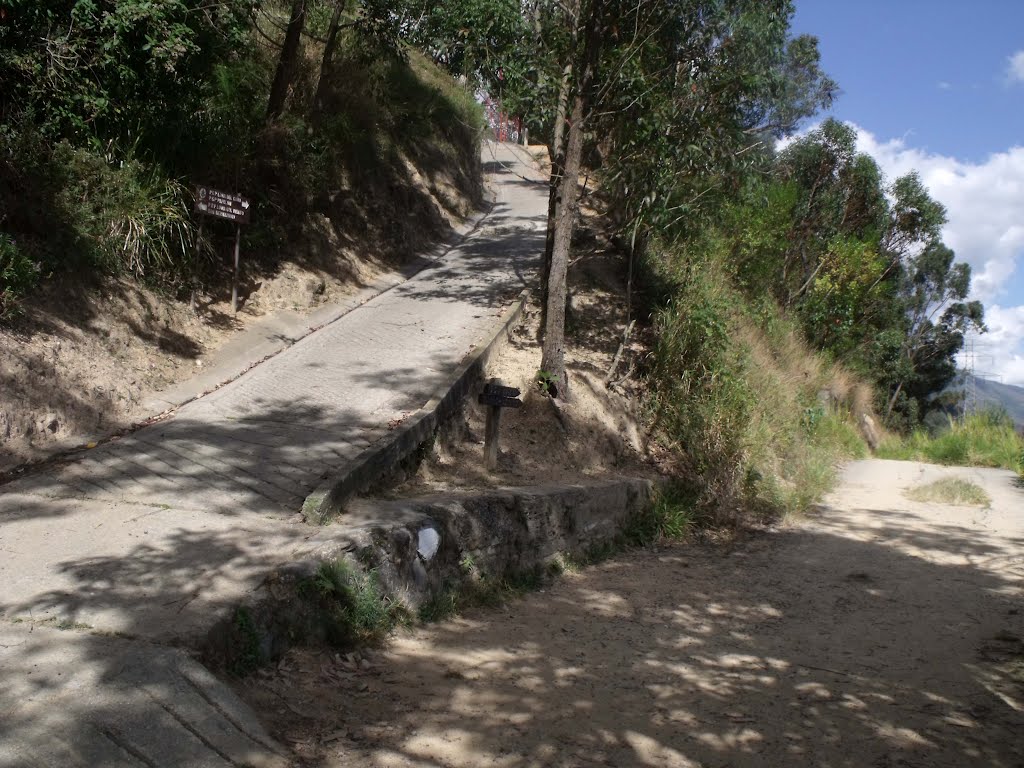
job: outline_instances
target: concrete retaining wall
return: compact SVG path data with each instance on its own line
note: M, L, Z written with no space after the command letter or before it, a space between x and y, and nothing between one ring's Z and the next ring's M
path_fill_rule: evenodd
M319 543L299 559L269 575L256 597L232 616L227 616L212 630L202 650L207 663L222 668L269 661L295 643L331 642L333 629L323 614L323 604L305 599L303 591L322 563L344 558L357 567L374 568L388 594L402 601L412 610L451 589L458 589L480 573L493 580L527 572L547 563L559 553L579 555L614 541L631 518L647 509L653 500L654 484L648 479L615 478L574 485L533 487L447 495L395 501L357 500L344 514L344 525L325 529ZM472 561L472 572L465 566Z
M558 553L580 554L615 540L629 519L645 509L652 499L652 482L639 479L619 479L584 485L523 488L475 495L461 495L379 503L375 510L385 519L402 520L402 524L374 529L368 549L362 555L373 562L388 589L399 593L414 607L469 578L465 564L472 561L474 570L489 577L511 576L547 563Z
M364 451L338 475L329 478L307 497L301 510L307 523L322 525L341 513L355 496L366 491L387 474L411 457L434 436L440 426L456 412L463 398L481 384L487 363L507 342L512 329L519 320L531 293L525 289L496 322L485 338L465 359L460 366L425 405L407 418L401 426Z

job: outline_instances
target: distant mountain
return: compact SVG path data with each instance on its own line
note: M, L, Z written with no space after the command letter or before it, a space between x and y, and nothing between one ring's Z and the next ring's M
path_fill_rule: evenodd
M982 409L988 405L999 405L1006 409L1018 427L1024 428L1024 387L999 383L994 381L977 377L973 377L976 390L978 408ZM955 387L969 394L971 381L970 375L965 375L964 383Z

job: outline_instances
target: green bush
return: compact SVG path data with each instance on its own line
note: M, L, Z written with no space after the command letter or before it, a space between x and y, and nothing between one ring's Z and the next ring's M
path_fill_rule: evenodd
M55 159L68 169L68 184L62 195L66 209L72 217L76 228L92 246L95 265L109 273L134 276L154 284L172 284L186 277L192 246L192 230L185 188L181 183L162 174L159 169L132 158L115 163L92 153L61 145Z
M633 546L646 546L661 540L679 540L685 538L699 521L696 505L697 498L694 487L679 481L663 487L658 493L653 503L642 513L632 519L623 532L624 543Z
M25 255L12 237L0 232L0 321L9 320L21 312L20 300L38 283L40 275L40 265Z
M753 399L746 377L749 360L745 350L731 340L730 323L734 310L729 293L710 273L695 268L682 275L670 304L659 311L656 317L656 335L650 379L651 407L654 423L671 448L681 454L693 475L701 478L700 506L726 509L734 503L741 491L740 484L746 449L744 425L748 422Z
M7 236L0 259L0 321L10 318L27 293L44 277L72 271L86 281L95 273L126 275L172 292L198 279L205 284L225 281L227 272L214 253L225 226L213 223L205 232L203 258L196 264L190 187L196 182L243 193L253 201L252 222L242 233L247 268L257 272L273 270L302 236L310 213L319 213L350 234L364 227L401 247L423 234L423 222L443 223L432 202L412 190L407 160L411 158L428 184L439 174L455 176L458 188L478 195L481 112L472 95L417 52L402 56L375 44L365 29L343 32L326 80L322 110L315 105L322 46L306 40L283 117L268 126L264 115L278 54L248 24L249 6L240 0L218 3L203 13L193 13L185 0L84 3L62 0L56 4L26 5L7 28L0 24L0 83L9 80L11 98L0 104L0 231ZM60 78L43 76L57 55L80 63ZM438 199L449 206L447 187L437 185Z
M648 264L664 303L655 312L656 339L648 372L650 418L658 438L682 460L684 480L696 490L693 505L695 517L732 525L751 512L772 516L797 514L811 507L833 484L838 461L865 456L866 447L847 413L828 411L817 399L819 391L829 385L837 369L807 347L799 328L770 301L751 301L735 286L726 267L730 253L711 237L701 243L702 253L656 245Z
M74 271L84 279L96 272L137 277L157 286L183 281L190 263L193 233L188 207L188 193L180 182L168 177L159 167L122 152L103 153L75 147L65 141L50 146L36 130L26 128L8 132L10 152L0 160L5 177L0 185L0 202L6 214L0 224L8 231L2 253L5 294L22 296L48 274Z
M364 571L350 565L342 559L322 562L311 582L312 591L324 606L327 620L327 632L329 640L336 645L345 646L378 643L390 634L405 618L405 611L400 605L385 595L375 571Z

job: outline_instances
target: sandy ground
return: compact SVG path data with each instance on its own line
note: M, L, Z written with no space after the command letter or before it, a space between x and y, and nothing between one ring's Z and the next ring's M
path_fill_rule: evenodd
M240 686L245 697L261 711L270 729L295 750L299 764L331 767L438 766L873 766L1024 766L1024 493L1007 472L931 468L904 462L867 461L853 464L821 513L799 524L745 535L728 546L674 545L629 553L560 579L551 587L505 605L400 636L384 651L345 658L330 652L300 651ZM904 497L905 488L950 473L969 476L987 488L994 501L990 509L915 503Z

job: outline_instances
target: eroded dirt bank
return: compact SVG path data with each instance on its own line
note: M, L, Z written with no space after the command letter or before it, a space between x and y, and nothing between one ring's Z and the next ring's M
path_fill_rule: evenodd
M242 691L304 764L323 766L781 766L1024 766L1024 604L1024 491L1014 487L1010 473L981 471L994 503L990 509L919 504L905 499L903 490L929 474L979 471L931 468L926 472L899 462L859 462L830 500L833 506L806 522L750 536L728 548L678 545L631 553L563 578L542 593L397 638L388 650L360 659L306 651L290 656L279 668L250 679Z

